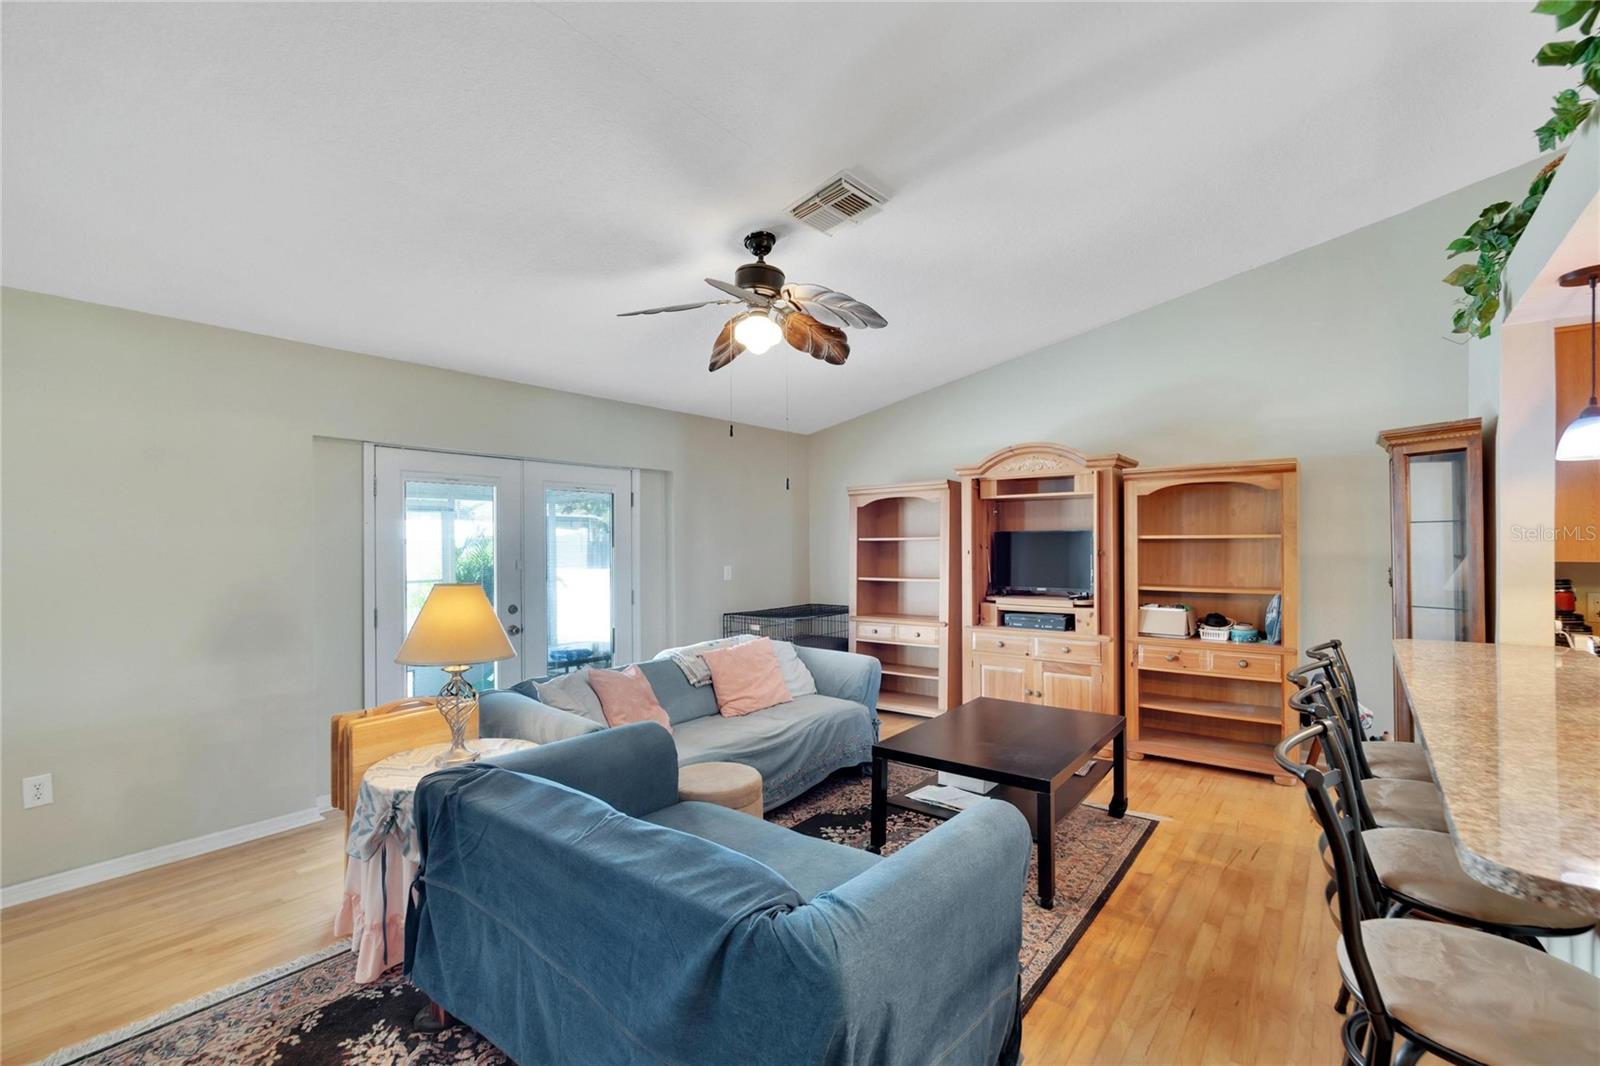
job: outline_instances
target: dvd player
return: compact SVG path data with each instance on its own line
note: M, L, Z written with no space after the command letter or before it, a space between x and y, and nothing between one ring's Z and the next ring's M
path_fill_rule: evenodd
M1033 612L1011 611L1002 611L1001 616L1001 625L1005 627L1025 628L1041 630L1064 631L1075 630L1075 617L1071 615Z

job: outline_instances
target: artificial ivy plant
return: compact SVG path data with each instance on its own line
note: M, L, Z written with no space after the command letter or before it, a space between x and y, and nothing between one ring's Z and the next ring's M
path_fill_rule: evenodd
M1540 170L1521 203L1503 201L1486 207L1463 235L1447 245L1448 258L1476 251L1476 262L1456 267L1442 280L1464 290L1452 319L1453 332L1481 338L1488 336L1502 303L1504 266L1549 186L1564 156L1559 156ZM1533 11L1555 17L1557 31L1578 26L1579 39L1550 42L1541 48L1533 61L1542 66L1576 67L1580 74L1579 88L1563 90L1554 97L1551 117L1535 131L1541 151L1556 148L1596 113L1596 96L1584 96L1584 89L1600 96L1600 34L1594 33L1600 17L1600 0L1539 0Z

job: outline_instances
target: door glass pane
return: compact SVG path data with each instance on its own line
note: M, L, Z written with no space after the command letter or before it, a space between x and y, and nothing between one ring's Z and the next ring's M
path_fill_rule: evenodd
M407 480L405 484L405 630L408 634L435 582L470 582L482 584L491 602L496 604L495 485ZM435 667L406 666L407 695L435 695L448 679L447 673ZM466 671L465 678L480 692L495 687L495 664L479 664Z
M610 491L550 487L545 492L548 630L546 670L550 673L563 673L585 666L610 666L614 648L612 572L614 499Z
M1417 639L1466 640L1468 632L1468 566L1467 483L1466 452L1456 451L1412 457L1409 468L1410 528L1411 633Z

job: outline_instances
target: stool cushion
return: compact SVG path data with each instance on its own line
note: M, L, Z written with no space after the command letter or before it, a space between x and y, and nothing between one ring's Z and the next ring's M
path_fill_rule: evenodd
M1567 1064L1600 1062L1600 980L1575 966L1515 942L1476 930L1414 920L1376 919L1361 922L1361 939L1387 1013L1408 1028L1462 1055L1487 1064ZM1347 987L1357 990L1342 937L1338 944L1339 962Z
M1393 778L1375 779L1361 782L1361 787L1377 825L1382 828L1406 828L1448 832L1441 792L1433 783Z
M1480 922L1542 929L1580 931L1592 926L1593 920L1578 914L1499 892L1470 877L1460 866L1449 834L1418 829L1388 828L1369 830L1362 837L1373 868L1384 887L1427 906Z
M736 810L752 811L756 817L761 817L763 794L763 781L759 772L743 764L728 762L704 762L681 766L679 772L679 801L700 801Z
M1425 753L1421 745L1409 742L1369 742L1363 742L1362 752L1374 776L1380 778L1395 778L1431 782L1433 778Z

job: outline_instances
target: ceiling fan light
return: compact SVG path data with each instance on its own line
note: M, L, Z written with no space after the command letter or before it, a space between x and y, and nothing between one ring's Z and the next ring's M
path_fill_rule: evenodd
M1558 443L1555 458L1562 461L1600 460L1600 406L1592 403L1579 412L1578 416L1566 427Z
M767 311L752 311L738 317L734 329L734 339L747 350L759 355L770 350L783 339L783 332Z

